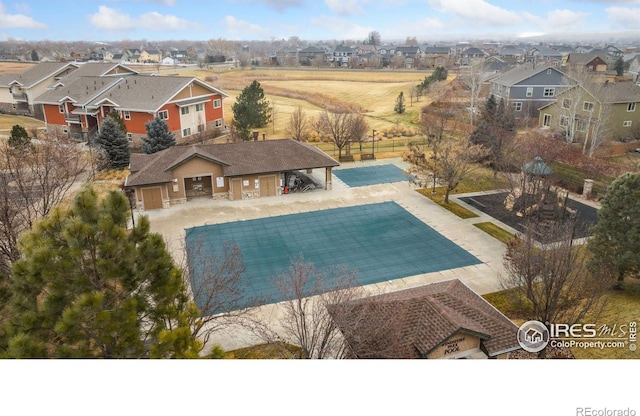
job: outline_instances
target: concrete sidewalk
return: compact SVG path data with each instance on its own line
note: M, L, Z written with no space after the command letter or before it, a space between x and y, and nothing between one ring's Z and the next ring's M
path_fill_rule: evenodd
M403 289L443 280L458 278L478 293L483 294L500 290L498 276L504 273L502 258L505 249L505 245L474 226L479 219L461 219L418 193L408 181L355 188L349 188L333 176L333 190L327 191L320 189L305 193L296 193L273 197L239 201L215 201L208 199L196 200L167 209L143 212L150 218L151 230L164 236L175 259L179 262L183 259L182 249L184 243L185 229L195 226L259 218L389 201L394 201L416 217L479 259L481 264L438 272L412 276L367 286L367 291L373 294ZM213 336L211 342L219 344L226 349L240 348L259 341L249 334L234 333L220 333ZM406 170L408 166L400 159L384 159L379 161L345 163L336 169L342 169L373 165L392 164ZM266 318L277 316L277 305L266 305L255 311Z

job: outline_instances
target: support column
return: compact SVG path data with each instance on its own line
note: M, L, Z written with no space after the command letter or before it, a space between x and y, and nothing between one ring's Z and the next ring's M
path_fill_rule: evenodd
M325 170L325 190L331 190L332 188L332 167L327 167Z

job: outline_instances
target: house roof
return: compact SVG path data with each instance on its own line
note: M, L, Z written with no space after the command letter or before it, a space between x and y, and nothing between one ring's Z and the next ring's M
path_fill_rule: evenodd
M14 76L13 79L7 81L6 86L13 83L17 83L26 88L30 88L39 83L52 76L54 76L63 72L70 67L76 67L77 65L72 63L50 62L42 62Z
M495 78L492 82L502 85L511 86L519 83L541 72L551 69L562 74L564 74L552 66L544 66L546 65L534 66L526 64L525 65L521 65L514 68Z
M131 155L130 168L132 173L127 179L126 186L136 186L167 182L171 182L173 178L171 170L193 158L197 157L217 163L223 166L223 174L227 177L254 174L339 166L338 162L313 146L289 139L282 140L269 140L233 143L185 146L175 146L151 155Z
M567 63L574 64L587 64L594 60L594 59L599 58L604 62L606 62L603 57L596 53L570 53L567 58Z
M393 359L414 358L423 358L452 336L461 333L469 333L481 338L484 349L490 357L520 348L517 339L518 327L495 308L458 279L454 279L356 300L328 307L329 312L343 334L351 352L360 358L389 358ZM371 328L383 328L375 331Z
M80 77L70 83L54 90L48 91L38 97L34 102L39 103L57 103L65 97L70 96L87 107L97 107L106 100L110 102L120 110L127 111L137 111L154 113L192 83L200 84L215 93L220 93L224 98L229 95L206 83L195 78L170 76L160 77L141 75L129 75L121 78L107 77Z
M623 103L640 102L640 86L634 83L628 82L609 82L599 87L594 90L593 95L601 102L610 104L619 103Z

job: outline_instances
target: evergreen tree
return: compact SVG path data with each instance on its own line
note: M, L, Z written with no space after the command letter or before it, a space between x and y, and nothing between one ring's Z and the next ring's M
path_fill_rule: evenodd
M114 110L112 110L108 113L108 117L112 119L118 124L120 128L125 134L125 136L127 132L127 128L118 111Z
M616 75L618 76L622 76L624 73L624 62L622 58L618 58L614 64L614 70L616 71Z
M143 138L142 151L147 154L151 154L176 145L176 142L174 134L170 132L167 124L163 119L156 117L155 119L145 124L145 126L147 133L147 137Z
M31 54L31 61L36 62L38 62L40 59L38 54L35 49L32 49Z
M10 136L8 140L8 144L15 149L26 150L30 145L30 139L28 134L26 130L23 126L19 125L14 125L11 130Z
M588 246L593 255L590 264L593 271L597 273L612 274L617 281L617 286L621 287L625 277L631 275L640 278L640 174L634 173L627 173L614 180L608 188L604 197L601 202L602 206L598 213L598 222L594 229L593 237L589 242Z
M254 80L249 86L245 87L237 97L235 102L232 107L234 118L232 123L234 127L244 140L250 140L251 129L263 127L271 120L270 107L270 103L266 100L263 90L258 81Z
M403 114L405 112L405 108L404 97L403 92L400 92L396 100L396 103L393 111L399 114Z
M111 116L106 117L101 126L100 133L96 139L96 144L103 150L105 159L103 165L105 169L123 169L128 167L130 160L130 154L129 143L126 134L121 128L117 121Z
M126 230L130 207L122 192L113 191L100 201L92 188L86 187L78 194L69 208L57 207L48 218L39 223L20 240L23 258L14 264L11 289L11 315L0 344L0 349L6 357L27 357L176 358L196 356L201 344L193 338L189 323L199 312L189 299L180 270L174 263L161 236L150 232L148 218L140 217L132 230Z
M490 150L485 160L489 162L494 172L494 178L504 162L504 154L510 140L515 137L516 129L515 120L514 116L502 98L498 102L493 94L487 100L484 107L481 112L480 122L470 136L470 141L474 144L479 144Z

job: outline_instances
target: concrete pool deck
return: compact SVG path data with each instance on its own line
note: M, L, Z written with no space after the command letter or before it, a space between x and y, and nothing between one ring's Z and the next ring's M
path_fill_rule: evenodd
M472 224L489 220L483 216L471 219L461 219L416 192L415 187L406 182L401 182L349 188L334 175L332 191L319 190L251 200L236 201L201 199L167 209L142 212L150 218L151 230L164 236L170 250L178 263L183 259L182 250L184 245L185 229L197 226L261 218L327 209L393 201L417 218L480 260L480 264L401 278L369 285L364 288L370 293L383 293L455 278L460 279L480 295L501 290L498 276L504 273L502 258L505 248L503 244ZM244 334L234 331L215 333L211 340L226 349L240 348L258 342L251 334ZM393 164L406 170L408 166L400 159L383 159L378 161L345 163L335 169L345 169L377 165ZM279 312L276 304L259 307L256 313L268 318L275 318Z

